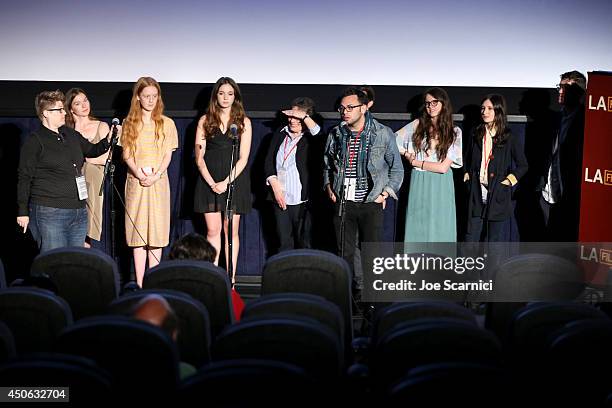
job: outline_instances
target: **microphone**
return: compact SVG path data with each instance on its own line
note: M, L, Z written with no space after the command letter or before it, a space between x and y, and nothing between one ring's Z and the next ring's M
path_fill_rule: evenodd
M348 128L348 125L346 121L341 121L339 125L340 128L343 128L350 132L350 128Z
M236 124L231 124L230 128L231 136L232 139L237 139L238 137L238 128Z
M113 129L112 130L112 139L116 138L118 130L117 127L120 123L120 121L118 118L114 118L112 119L112 123L111 125Z

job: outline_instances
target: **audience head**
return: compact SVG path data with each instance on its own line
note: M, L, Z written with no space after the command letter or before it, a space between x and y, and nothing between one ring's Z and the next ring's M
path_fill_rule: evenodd
M169 259L173 260L180 259L201 260L203 261L214 262L216 255L216 249L208 242L204 236L196 233L189 233L174 241L170 250Z
M161 328L166 333L174 340L176 341L178 330L178 319L175 313L167 301L160 295L153 294L145 297L135 305L132 312L132 316L136 319L144 321Z

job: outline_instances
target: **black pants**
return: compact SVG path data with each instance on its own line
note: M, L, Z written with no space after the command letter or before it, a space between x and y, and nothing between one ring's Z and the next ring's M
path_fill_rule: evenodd
M578 241L579 216L579 208L576 204L572 209L569 205L563 203L549 204L541 195L539 202L544 224L543 228L544 230L542 241L551 242L574 242Z
M505 221L489 221L482 218L472 216L468 221L467 231L465 237L465 242L500 242L509 240L505 237L504 228ZM483 229L483 225L486 227Z
M276 228L280 243L279 252L285 251L298 248L310 248L310 236L311 224L309 214L307 208L307 203L295 205L287 205L287 210L283 210L274 202L274 212L276 223Z
M358 290L359 284L355 271L355 264L354 259L357 246L364 242L377 242L381 241L384 216L382 205L374 202L368 203L357 203L347 200L345 208L344 239L344 254L343 258L347 261L351 269L352 275L352 285L354 290ZM338 249L338 253L341 254L342 248L341 219L338 213L339 203L335 207L334 224Z

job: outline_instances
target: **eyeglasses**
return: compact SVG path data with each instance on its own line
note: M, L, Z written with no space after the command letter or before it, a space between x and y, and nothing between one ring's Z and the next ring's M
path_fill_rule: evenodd
M63 107L59 108L47 109L47 111L57 111L59 112L64 111L65 113L65 109Z
M340 107L336 110L340 113L343 113L344 111L348 112L352 112L353 110L354 109L363 105L364 104L361 104L357 105L349 105L345 107L346 106L340 105Z
M440 102L441 101L437 100L433 99L435 100L427 101L424 103L426 108L436 108Z

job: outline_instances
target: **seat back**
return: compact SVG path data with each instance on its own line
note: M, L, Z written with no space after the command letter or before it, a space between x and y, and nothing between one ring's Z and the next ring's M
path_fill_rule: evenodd
M169 289L189 294L205 306L209 314L213 339L227 325L233 323L234 319L230 293L231 285L226 272L222 269L209 262L188 260L165 261L148 271L144 276L143 289Z
M12 287L0 290L0 321L4 322L11 331L14 338L17 353L21 354L33 352L51 351L56 338L64 328L72 324L73 320L70 308L64 299L45 289L24 287Z
M31 269L32 276L43 275L49 276L57 288L57 294L66 300L70 306L75 320L94 315L103 314L108 304L118 296L119 290L119 275L117 265L111 257L99 250L91 248L69 247L71 248L59 248L40 254L34 259Z
M130 293L116 299L108 306L108 313L130 316L137 303L149 295L156 294L163 296L170 305L178 317L178 330L177 343L181 361L188 363L196 367L202 366L210 361L210 346L211 342L210 325L210 319L206 308L203 304L186 293L165 289L150 289Z
M307 293L320 296L337 305L343 314L345 336L349 342L353 338L353 330L351 296L351 271L345 260L333 254L324 251L308 249L300 249L280 253L269 258L264 267L262 282L262 295L289 292Z

